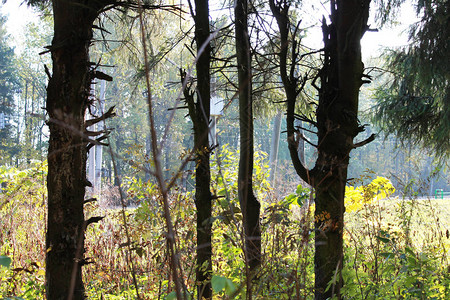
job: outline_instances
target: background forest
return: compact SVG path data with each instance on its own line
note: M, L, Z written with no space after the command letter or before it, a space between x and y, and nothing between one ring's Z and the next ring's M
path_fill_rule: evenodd
M99 299L448 299L450 295L449 235L450 221L449 124L449 3L440 0L426 1L357 1L363 7L370 5L371 26L362 16L362 32L376 40L375 28L394 28L405 5L414 7L416 21L409 25L408 44L378 52L363 61L355 113L330 109L334 114L355 120L359 136L351 135L351 148L344 154L345 176L341 174L343 210L335 216L330 206L320 211L326 202L323 189L314 170L323 163L328 134L321 134L323 102L331 108L338 97L327 84L333 81L334 52L323 41L333 42L333 30L339 31L346 1L328 1L311 4L301 1L172 2L140 1L100 1L72 6L66 1L32 1L25 2L37 17L25 25L21 43L7 31L8 14L0 15L0 281L0 296L5 299ZM327 241L340 257L321 260L320 237ZM56 25L70 11L79 26ZM355 25L346 32L347 40L353 34ZM289 99L290 85L294 92L293 103Z

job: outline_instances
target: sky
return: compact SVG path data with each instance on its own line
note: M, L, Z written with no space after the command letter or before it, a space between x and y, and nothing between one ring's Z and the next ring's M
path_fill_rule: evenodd
M27 23L31 21L38 21L38 14L24 4L20 5L24 0L8 0L4 5L1 1L0 4L2 14L7 16L8 18L6 25L8 32L11 36L12 45L10 45L15 47L16 51L20 52L21 48L20 44L24 41L25 38L22 33Z
M398 19L402 25L397 26L394 28L384 28L378 32L367 32L362 40L362 50L363 58L366 59L379 56L384 47L395 47L407 44L407 36L406 32L408 25L415 21L415 13L412 5L407 3L401 8L401 14ZM12 40L18 42L15 43L16 51L20 52L21 48L19 43L25 39L21 33L28 22L32 20L38 20L38 14L25 5L20 5L24 0L9 0L4 4L0 4L2 13L9 16L7 24L7 28L12 37ZM323 5L317 1L316 7L317 11L308 13L310 17L306 23L312 23L321 20L323 15L326 11L327 4ZM311 29L313 31L308 35L315 39L307 42L313 47L321 47L321 40L315 37L321 36L319 21L317 26ZM376 24L372 19L368 24ZM214 4L213 9L216 9L218 6Z

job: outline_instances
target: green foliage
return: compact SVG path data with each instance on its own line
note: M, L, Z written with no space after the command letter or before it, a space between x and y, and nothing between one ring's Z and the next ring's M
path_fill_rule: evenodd
M104 67L102 71L112 76L114 80L106 84L105 101L105 110L113 106L117 117L106 120L107 128L113 128L110 137L110 143L117 156L116 161L117 168L120 176L138 176L145 180L149 180L149 176L134 166L151 167L150 130L148 124L148 108L147 97L148 93L143 70L144 63L141 48L141 35L139 27L135 25L137 14L127 10L127 14L107 13L99 19L98 26L112 33L107 35L101 30L94 30L94 36L97 41L108 39L102 43L94 43L91 49L91 60L114 68ZM188 31L188 23L180 25L178 15L162 10L152 10L151 14L144 13L144 23L148 30L148 59L150 64L151 80L151 94L156 133L160 139L165 132L164 146L160 150L166 179L170 177L174 171L178 169L178 160L183 149L191 149L189 132L192 126L185 117L186 110L167 111L175 106L179 91L179 69L171 63L179 64L184 67L180 62L180 58L186 50L183 45L191 42L181 29ZM112 169L111 157L107 153L104 157L104 165ZM95 90L98 96L100 83ZM174 119L169 117L174 111Z
M0 268L0 297L19 299L17 295L24 299L42 299L44 292L44 270L43 263L45 255L45 243L44 239L45 217L44 202L46 198L46 190L44 185L47 168L45 163L36 163L35 167L24 170L18 170L14 168L0 167L0 181L2 188L0 195L0 214L2 218L0 225L0 252L2 256L0 262L10 265L8 269Z
M375 236L376 240L372 241L379 244L380 251L374 257L349 247L347 248L346 258L349 263L343 271L343 275L346 282L343 293L350 299L358 299L362 296L367 299L447 299L450 294L450 279L447 268L442 265L442 257L434 251L420 252L402 244L401 236L397 233L382 230ZM356 257L353 261L352 256Z
M224 277L218 276L212 276L211 280L211 284L214 292L217 293L221 293L223 290L227 296L231 296L236 290L236 288L233 282L229 279Z
M2 68L0 75L0 118L5 116L8 120L4 126L0 125L0 164L24 168L29 167L34 159L42 160L46 147L44 102L46 95L46 87L48 78L44 71L44 64L51 67L50 56L42 56L38 54L42 51L43 45L49 45L52 22L51 18L47 15L40 18L39 23L28 22L23 33L23 42L19 45L20 53L8 44L18 43L8 36L4 27L5 17L0 16L0 64Z
M292 221L291 211L295 208L293 207L300 208L307 202L311 195L311 190L302 186L303 185L299 184L294 194L290 194L279 201L268 204L265 208L265 217L263 225L278 224L282 224L285 226L290 226Z
M380 177L378 176L369 184L356 187L350 186L346 186L345 195L345 204L346 212L351 212L362 208L364 204L369 204L375 201L388 197L395 192L395 189L391 182L386 178Z
M404 141L411 141L422 146L433 150L438 157L445 158L450 155L450 91L448 70L450 58L449 39L449 6L447 2L439 0L428 1L418 0L417 14L422 20L412 25L409 39L410 45L403 49L389 51L386 55L386 68L393 75L388 78L388 82L380 86L377 93L377 103L373 109L374 120L381 126L386 133L390 134L394 133Z
M0 265L4 267L9 268L11 264L11 258L7 256L0 256Z
M170 293L165 297L165 300L175 300L176 298L176 292L174 291Z
M45 14L36 22L28 22L23 33L24 41L18 54L16 65L17 73L20 81L21 89L16 98L17 105L15 113L19 115L17 122L19 129L18 139L20 140L20 144L19 151L16 155L16 161L20 167L29 167L30 163L35 159L42 160L47 149L47 141L45 125L45 102L47 94L46 89L48 78L44 70L44 64L50 68L52 63L50 55L39 55L42 50L42 45L51 45L51 35L53 27L53 20L50 14Z
M241 224L242 216L238 200L238 172L239 152L230 150L228 145L224 145L213 154L211 158L211 180L213 192L217 197L217 203L214 207L213 228L213 249L215 256L220 258L213 263L213 270L219 277L215 279L220 284L226 281L230 280L225 289L227 295L231 287L231 282L236 285L245 282L245 260L243 255L242 230ZM253 191L261 203L265 203L270 197L271 188L268 181L269 175L267 161L267 154L261 151L255 151L253 171L253 178L254 186L259 187Z
M254 172L255 192L262 205L261 224L264 254L264 266L260 273L258 283L254 288L257 292L252 296L258 299L288 299L294 295L310 296L310 288L313 284L312 243L311 219L312 211L305 206L301 206L310 195L309 190L299 186L292 195L278 199L273 196L271 188L267 180L268 176L266 161L267 157L262 152L255 155ZM213 274L222 278L218 283L223 284L226 278L239 288L235 294L238 299L246 297L245 282L245 266L242 248L241 217L237 200L237 176L238 154L224 145L212 159L212 173L213 189L218 197L214 212L213 235L213 249L214 255Z
M342 273L345 283L343 290L345 299L447 299L450 294L450 277L448 271L449 262L447 253L450 248L450 243L444 239L443 230L449 224L442 224L436 215L442 205L431 200L402 200L371 197L369 202L360 193L358 197L361 201L351 209L347 209L346 218L346 231L344 235L345 245L345 259L346 263ZM386 179L376 178L377 184L372 186L370 195L389 195L394 189Z
M295 194L291 194L286 197L285 200L288 204L295 204L301 207L310 196L311 194L311 190L307 188L306 188L300 184L299 184L296 189Z
M95 45L101 45L91 52L99 64L117 66L109 70L115 79L107 88L107 106L115 105L119 117L108 121L114 129L111 142L121 158L118 170L123 174L125 203L140 206L130 209L104 208L95 203L85 204L86 218L101 215L106 219L87 228L85 245L89 264L84 267L88 299L133 299L137 288L144 299L175 299L167 242L167 232L160 192L140 167L153 165L149 154L145 88L142 79L142 58L138 50L130 58L128 49L139 49L137 26L116 27L117 15L111 14L100 20L99 27L116 30L112 40L130 40L115 46L97 43L106 31L96 30ZM446 274L448 242L443 239L442 231L432 228L432 236L440 237L439 242L429 240L414 231L427 232L418 223L414 214L417 208L413 201L385 202L379 200L394 192L393 186L386 179L378 177L370 184L348 190L346 268L342 271L347 285L344 290L348 298L428 298L443 299L448 296L449 280ZM264 261L253 289L254 299L272 299L311 298L313 293L313 266L314 232L312 224L312 210L306 201L313 193L299 184L295 192L285 197L275 197L268 181L267 154L255 152L255 191L263 209L262 217ZM0 228L0 264L11 268L0 267L0 295L6 299L43 299L45 243L45 166L37 166L26 171L0 167L0 183L7 183L0 196L1 221ZM178 61L178 56L189 42L183 31L188 31L189 22L178 25L178 16L157 10L145 20L149 33L149 58L152 69L152 94L155 107L154 116L158 135L167 134L161 141L161 154L165 161L166 178L169 178L183 148L190 148L188 131L191 125L182 112L177 112L173 121L167 122L167 109L172 108L178 92L169 86L178 81L178 67L166 64L165 57ZM218 298L247 297L241 221L242 217L237 202L238 154L225 145L213 158L214 205L213 228L213 263L212 286ZM196 289L194 279L196 238L194 194L176 186L169 194L169 210L176 232L177 255L180 259L181 276L189 297L195 297ZM442 98L436 89L425 90L415 79L402 78L404 86L402 98L392 109L407 117L429 117L429 124L408 128L406 132L417 131L422 134L441 119L448 120L446 113L442 113ZM261 71L255 74L257 93L255 110L269 116L267 101L280 96L276 88L277 79L265 71L270 65L265 53L257 64ZM30 113L35 113L45 95L43 88L46 78L42 70L23 67L22 77L31 81L23 91L33 94ZM408 69L408 75L418 70L423 84L434 70L422 68L412 52L398 60L398 72ZM25 139L28 148L42 148L43 144L34 140L32 133L42 125L42 120L26 126ZM226 75L221 67L231 63L220 53L215 53L218 73L223 73L219 81L233 82L235 74ZM435 43L448 39L427 39L426 49L437 50ZM231 42L223 38L212 51L221 51ZM37 28L29 27L34 40L42 46ZM257 44L256 52L270 53L266 44ZM238 135L235 127L227 130L230 142ZM418 8L433 11L426 1L420 0ZM235 87L223 92L225 99L232 99ZM265 128L257 132L260 138L269 132L265 122L261 122ZM420 236L421 246L413 243L410 236ZM123 19L135 21L136 14L124 15ZM41 63L29 59L32 53L20 63ZM401 110L412 101L417 101L415 107ZM436 95L437 102L430 100L426 92ZM430 224L436 220L435 216L421 223ZM38 154L30 151L24 157L31 158ZM226 37L229 33L228 28L218 33ZM131 274L136 274L137 287L131 279ZM189 63L180 58L181 69ZM432 57L419 51L419 58ZM427 95L415 98L416 91ZM49 3L49 1L27 1L31 3ZM10 58L11 48L7 52L3 57ZM434 64L434 68L447 66ZM111 165L108 157L104 163ZM103 52L110 46L111 52Z
M237 204L237 191L238 185L237 181L238 177L238 171L239 151L234 151L229 148L229 145L223 145L220 149L211 156L211 175L213 190L217 196L224 197L228 202L232 200ZM253 178L254 185L259 188L255 190L257 199L265 199L271 189L270 184L268 180L269 176L269 168L267 160L268 154L262 151L255 151L254 155ZM226 205L222 200L220 203Z
M361 188L359 207L351 211L347 209L345 231L345 267L342 274L346 283L343 291L347 299L447 299L450 291L450 279L447 271L450 243L445 234L450 216L444 212L448 202L387 199L380 199L393 191L387 179L378 177ZM125 210L126 227L121 209L113 208L105 209L92 202L85 205L86 218L99 215L106 216L101 222L90 225L86 233L86 255L93 262L83 267L88 299L132 299L137 296L130 275L135 272L141 297L145 299L171 298L174 294L166 245L166 229L158 190L152 182L134 178L124 179L125 201L139 203L139 207ZM9 182L0 195L2 220L0 234L0 254L11 258L10 268L0 267L0 298L44 299L44 292L45 224L45 184L46 169L44 164L25 171L2 168L0 176L2 182ZM267 185L263 194L262 224L264 259L259 275L259 281L253 287L253 299L274 299L311 298L313 294L314 278L313 266L314 234L311 208L307 204L310 191L300 186L291 194L280 199L273 197ZM219 160L221 167L216 166L213 172L216 183L215 191L225 190L222 197L215 200L213 226L213 265L212 284L216 298L246 298L245 273L239 212L235 198L236 153L223 148L224 155ZM176 229L178 252L189 297L195 297L195 285L192 274L196 244L195 209L192 193L184 193L179 189L173 189L169 199L171 216ZM264 170L265 155L260 155L259 167ZM261 171L259 182L264 182L267 172ZM124 229L127 228L130 239L129 244ZM364 196L373 200L365 202Z
M14 48L9 46L9 37L6 32L5 22L7 18L0 14L0 64L1 68L0 73L0 117L2 121L0 124L0 164L7 164L12 165L12 161L11 158L17 153L19 145L13 140L15 137L14 122L15 116L13 115L15 111L14 95L18 90L20 86L17 74L16 63L16 59L14 55Z

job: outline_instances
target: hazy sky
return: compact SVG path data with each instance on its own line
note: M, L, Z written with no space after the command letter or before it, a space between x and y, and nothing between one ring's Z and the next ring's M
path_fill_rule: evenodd
M32 9L29 8L25 5L20 5L24 0L9 0L4 4L0 3L1 9L2 14L7 16L8 20L6 26L8 31L11 36L12 46L15 46L16 50L20 51L20 43L22 43L25 38L22 33L25 26L28 22L38 20L38 14L34 13Z
M407 41L407 34L403 33L409 24L416 20L414 11L411 4L407 4L403 6L401 16L397 19L403 24L394 28L385 28L377 32L367 32L362 41L362 45L363 57L367 58L371 56L378 56L381 48L388 46L392 47L406 45ZM2 13L9 16L7 27L9 32L13 37L11 40L19 42L15 46L18 51L20 51L20 43L24 38L21 33L25 25L32 20L37 20L37 14L24 5L20 5L24 0L10 0L5 4L0 4ZM305 14L310 16L308 20L301 25L309 25L316 21L320 21L328 6L328 4L321 5L318 1L314 11ZM318 23L316 27L311 29L309 36L315 38L306 42L313 47L321 47L321 39L315 36L321 36L320 27ZM372 19L372 24L375 24Z

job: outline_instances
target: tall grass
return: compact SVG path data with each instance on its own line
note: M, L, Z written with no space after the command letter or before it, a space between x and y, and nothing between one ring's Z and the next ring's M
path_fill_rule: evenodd
M392 198L378 199L373 195L371 199L362 200L346 212L345 239L344 291L345 299L450 299L449 256L450 200L421 200ZM132 257L140 295L145 299L164 299L173 297L174 286L166 242L166 228L157 190L152 183L131 179L123 185L128 198L140 203L139 207L125 211L132 245L128 245L120 210L90 203L86 206L86 219L92 216L106 216L102 221L89 227L86 233L86 264L84 272L88 299L134 299L136 294L127 255ZM288 197L276 198L265 178L264 157L261 153L261 159L257 161L260 176L256 176L263 205L262 219L264 260L253 286L254 299L313 299L313 251L314 231L311 217L314 207L309 205L309 192L301 186ZM0 195L0 255L10 257L12 261L10 268L0 267L0 296L4 298L16 296L25 299L44 299L46 193L44 180L46 175L45 164L22 172L2 169L2 181L8 179L8 186ZM241 239L241 215L237 207L235 179L236 169L231 160L220 165L221 175L217 171L213 177L216 193L213 229L213 286L216 299L245 299L244 262ZM192 194L175 188L169 196L170 209L178 243L177 250L186 290L193 297L195 292L195 212ZM380 185L375 192L379 196L384 188ZM113 192L103 193L114 196Z

